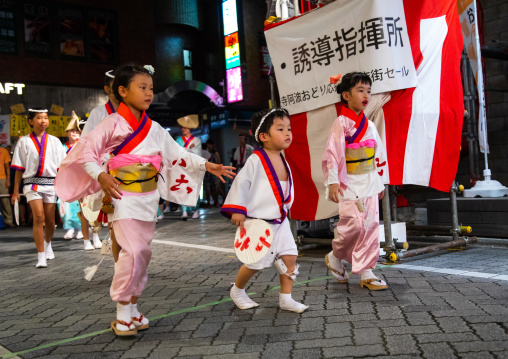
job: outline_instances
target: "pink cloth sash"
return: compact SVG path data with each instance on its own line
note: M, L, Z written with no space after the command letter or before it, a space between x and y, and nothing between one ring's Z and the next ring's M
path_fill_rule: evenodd
M369 140L362 141L358 143L346 144L346 148L359 149L360 147L364 147L375 148L376 144L376 141L372 139L367 139Z
M162 158L160 155L152 156L143 156L131 154L121 154L116 156L111 157L108 162L108 170L112 170L116 169L120 167L127 166L138 163L148 163L152 164L157 171L159 171L161 166Z

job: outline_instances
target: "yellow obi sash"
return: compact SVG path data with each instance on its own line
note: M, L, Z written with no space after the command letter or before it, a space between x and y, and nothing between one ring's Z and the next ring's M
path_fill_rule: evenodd
M375 154L375 148L367 147L359 147L358 149L346 147L345 156L346 154L346 161L347 173L352 175L356 175L365 174L373 172L376 168L374 160Z
M145 164L138 163L130 165L119 167L113 170L110 170L110 174L120 180L123 184L119 186L119 190L134 193L146 193L155 191L157 188L157 180L156 182L158 171L151 163Z

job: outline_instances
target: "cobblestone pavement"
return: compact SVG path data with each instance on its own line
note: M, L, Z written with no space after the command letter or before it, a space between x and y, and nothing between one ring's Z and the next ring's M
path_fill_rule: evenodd
M56 256L46 269L35 269L36 255L30 229L0 231L0 357L36 358L320 358L360 357L399 358L508 358L508 248L473 247L464 251L448 251L441 255L418 257L399 266L385 266L375 271L391 285L387 291L372 292L360 287L358 276L352 276L349 284L339 284L329 277L322 256L328 249L303 253L298 283L292 295L311 307L301 315L278 309L278 277L275 269L267 269L256 275L248 290L260 305L258 309L238 310L229 299L229 288L240 265L230 250L235 228L214 210L207 210L200 220L181 221L175 216L158 222L156 240L220 247L226 251L189 247L157 242L152 244L153 255L147 287L139 303L140 308L151 321L149 329L132 338L117 338L108 328L116 309L109 297L109 287L113 271L113 258L106 258L91 283L83 279L83 268L99 263L100 251L84 252L80 240L64 241L62 229L57 230L53 246Z

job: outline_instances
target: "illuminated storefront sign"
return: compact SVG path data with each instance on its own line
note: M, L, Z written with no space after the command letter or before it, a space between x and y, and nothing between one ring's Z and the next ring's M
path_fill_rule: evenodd
M234 67L240 66L240 53L238 37L238 32L229 35L225 37L225 51L226 65L226 69L230 69Z
M236 0L223 0L222 6L223 12L224 35L228 35L234 32L237 32L238 30L237 11Z
M25 86L25 84L13 83L7 83L9 82L1 83L0 81L0 94L9 94L14 91L19 95L23 95L23 89Z
M229 103L241 101L243 100L242 78L241 74L240 43L239 38L236 0L223 0L222 4L223 14L224 33L225 55L227 86L227 95Z
M241 75L241 67L236 67L226 71L227 81L227 85L228 101L229 103L236 102L243 100L242 82Z

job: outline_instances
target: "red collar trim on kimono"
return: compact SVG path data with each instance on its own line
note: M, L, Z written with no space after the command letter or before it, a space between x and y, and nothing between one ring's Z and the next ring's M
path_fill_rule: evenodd
M45 158L47 146L47 141L48 135L44 132L40 143L34 131L30 135L30 136L36 148L39 155L39 162L36 176L42 176L43 170L44 170Z
M368 122L362 110L358 116L354 111L343 105L341 109L341 115L343 115L354 121L355 121L355 125L356 131L355 133L349 140L346 138L347 143L357 143L361 141L366 132L368 128Z
M290 171L285 159L281 153L281 157L285 167L288 174L289 184L289 192L288 197L284 200L284 195L277 175L273 166L268 156L262 148L258 148L253 152L259 157L269 181L273 193L278 203L281 216L279 219L275 219L273 223L282 223L287 216L287 214L284 208L284 204L290 202L291 198L292 180Z
M112 103L111 100L108 100L108 101L105 105L108 115L112 115L111 114L116 112Z
M71 143L67 142L66 142L65 145L67 149L66 152L67 154L72 148L74 146L69 144Z
M184 148L187 148L190 144L194 138L195 137L191 134L192 135L188 138L187 138L184 136L182 136L182 140L184 140Z
M133 132L112 152L115 156L119 154L128 154L144 140L147 136L152 124L152 120L148 118L148 117L144 110L141 116L141 121L138 122L128 107L123 103L121 103L118 109L118 114L124 118L128 123L133 130Z

